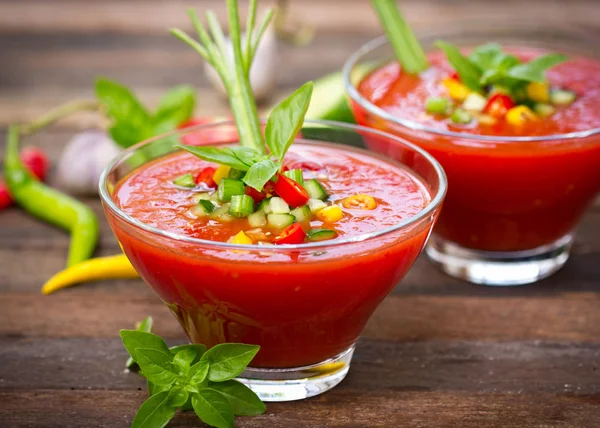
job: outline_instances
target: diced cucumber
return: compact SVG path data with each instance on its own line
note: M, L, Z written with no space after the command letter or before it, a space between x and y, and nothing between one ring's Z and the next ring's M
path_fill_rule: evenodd
M178 177L173 180L173 184L177 186L188 188L192 188L196 186L193 175L189 173Z
M227 203L218 208L216 208L213 212L209 214L210 219L218 220L224 222L229 222L233 220L235 218L229 214L230 205L231 204Z
M476 112L482 112L486 106L488 101L485 97L475 92L471 92L466 98L463 102L462 107L466 110Z
M333 230L327 229L315 228L317 229L312 229L306 232L308 241L313 241L311 242L333 239L337 237L337 232Z
M271 197L269 205L272 213L277 214L285 214L290 213L290 209L289 206L282 198L278 197Z
M232 168L231 168L228 175L228 178L239 180L241 180L246 174L246 172L244 171Z
M555 108L551 105L543 103L538 103L534 105L534 110L537 115L544 118L550 116L555 112Z
M303 205L305 206L298 207L291 211L291 214L295 216L297 222L299 222L310 221L312 217L312 212L309 206L307 205Z
M211 193L203 192L205 193L196 193L192 195L192 199L197 203L202 200L213 200L213 195L209 194Z
M242 218L248 216L254 212L254 200L248 195L242 194L244 195L236 195L232 196L230 205L229 214L235 217Z
M193 207L190 210L193 214L199 217L205 216L213 212L215 208L215 207L211 201L207 200L199 200L197 204Z
M220 182L217 190L218 200L223 202L227 202L231 201L232 196L237 195L243 195L245 192L245 184L240 180L233 179L229 178L223 178Z
M267 223L267 219L265 214L264 211L260 210L248 216L248 222L251 227L256 228L265 226Z
M307 192L310 199L315 199L323 201L327 199L328 195L322 185L315 179L312 179L305 182L303 186Z
M320 210L328 206L327 205L326 203L318 199L309 199L308 204L309 207L313 214Z
M432 97L427 99L425 108L427 113L431 114L444 115L448 114L448 112L451 106L451 102L448 99L440 97Z
M269 226L280 229L282 229L294 223L295 219L294 215L288 214L276 214L274 213L267 216Z
M454 111L450 117L451 121L457 124L467 124L471 122L473 118L471 114L465 110L460 108L459 108Z
M291 169L293 170L285 171L283 174L287 177L295 181L300 184L304 183L303 177L303 173L301 169Z
M572 91L564 90L556 89L558 90L552 90L550 94L550 102L554 105L561 106L565 106L570 104L574 102L576 98L576 94Z
M258 207L257 210L263 211L265 214L269 214L272 213L270 205L270 200L273 198L267 198L262 201L261 202Z

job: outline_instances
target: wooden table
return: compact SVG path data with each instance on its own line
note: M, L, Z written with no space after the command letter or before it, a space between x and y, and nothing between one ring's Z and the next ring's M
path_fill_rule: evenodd
M236 427L366 426L415 427L600 427L600 208L598 204L586 215L569 263L559 274L536 285L507 289L492 289L468 284L443 276L422 257L407 277L382 304L363 333L348 378L331 392L302 402L269 404L266 416L237 419ZM126 354L116 333L150 314L155 318L156 332L172 340L182 340L182 331L160 301L141 281L117 281L87 284L46 298L38 292L42 283L64 265L68 239L65 233L39 222L15 208L0 213L0 427L127 427L146 395L142 378L123 371ZM167 86L190 82L199 88L199 115L226 113L226 106L205 83L196 54L166 34L165 27L188 26L184 12L185 6L200 4L196 1L171 2L155 0L77 2L73 0L0 1L0 125L32 118L55 105L73 98L91 97L93 76L108 75L136 88L144 101L153 104ZM293 14L313 23L318 31L314 44L303 48L284 46L281 50L280 92L339 67L353 50L378 33L377 23L365 1L313 0L292 3ZM494 1L487 2L406 0L404 9L419 29L453 25L454 18L510 19L517 7L521 16L544 20L545 25L575 24L600 38L598 2ZM73 131L94 123L93 117L79 116L28 140L56 157ZM103 221L99 256L119 251L96 199L87 200ZM194 415L178 415L170 426L197 426ZM222 1L202 0L202 6L217 8L223 17Z

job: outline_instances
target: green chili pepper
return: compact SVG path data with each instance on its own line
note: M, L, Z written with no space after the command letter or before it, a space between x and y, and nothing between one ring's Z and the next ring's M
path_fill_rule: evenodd
M71 233L71 241L67 264L67 268L89 258L92 254L97 244L99 232L97 219L91 208L67 195L47 186L34 178L23 165L19 156L19 147L20 131L18 126L9 126L8 133L4 169L5 179L11 194L16 203L32 215L52 224L67 230Z

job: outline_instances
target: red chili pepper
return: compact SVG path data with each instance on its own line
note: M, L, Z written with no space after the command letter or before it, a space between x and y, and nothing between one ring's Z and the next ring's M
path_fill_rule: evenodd
M13 199L4 180L0 180L0 210L10 207L13 203Z
M246 186L245 190L245 194L249 196L253 199L255 203L259 203L267 197L263 192L259 192L255 189L249 186Z
M183 145L191 145L195 146L202 145L221 143L236 142L238 139L237 128L233 125L228 126L224 125L211 127L181 136ZM178 126L181 129L202 125L207 125L211 123L215 123L215 118L207 117L200 117L196 118L193 118Z
M514 101L507 94L497 93L490 98L485 108L484 107L484 112L492 116L500 118L505 116L508 111L515 106Z
M295 169L299 169L305 171L318 171L324 168L320 165L316 163L307 161L297 161L289 164L284 167L284 171L286 167L290 170Z
M275 244L302 244L305 240L306 234L299 223L294 223L283 230L272 242Z
M289 206L296 207L306 204L309 199L308 193L306 191L302 186L293 180L279 173L277 182L275 184L275 191Z
M29 147L22 150L20 154L20 158L23 163L30 172L37 178L41 181L45 181L49 168L49 162L47 156L38 148L33 147Z
M211 188L216 188L217 186L213 179L214 173L215 175L216 168L212 167L205 167L196 175L195 180L196 185L202 183Z

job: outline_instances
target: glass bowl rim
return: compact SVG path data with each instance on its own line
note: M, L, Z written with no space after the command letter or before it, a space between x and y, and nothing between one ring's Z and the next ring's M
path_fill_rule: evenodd
M447 191L448 184L446 175L442 167L436 159L424 150L406 140L388 133L374 129L352 124L333 121L315 120L304 120L305 124L323 125L370 133L394 140L418 153L426 159L433 168L439 180L439 188L435 195L426 206L414 215L394 225L371 232L333 240L301 244L288 244L280 245L268 244L257 246L253 246L195 238L164 230L144 223L123 211L114 201L109 192L106 184L110 172L129 154L134 152L142 147L162 139L191 132L224 126L236 126L234 121L228 120L175 130L143 141L121 151L102 171L99 181L99 194L102 202L120 219L133 226L155 235L181 242L220 249L254 251L262 251L266 249L277 252L285 252L285 250L308 250L327 247L336 247L370 240L415 225L425 219L441 206ZM394 166L405 166L401 163L375 152L350 146L343 148L382 160ZM339 146L339 144L321 141L320 145Z
M390 44L386 35L371 40L364 44L347 59L342 68L342 77L345 90L351 99L356 102L364 109L370 113L385 120L412 130L425 132L446 137L458 138L467 141L490 143L554 142L559 141L583 139L600 134L600 127L592 128L587 130L541 136L519 137L501 136L479 135L433 128L414 121L398 117L388 113L362 96L352 82L350 76L354 68L359 62L361 58L377 49ZM474 33L470 31L457 31L452 33L450 29L438 34L432 33L426 33L418 38L422 40L426 39L441 38L450 36L463 35L467 36ZM540 30L539 28L517 27L507 29L520 30ZM565 28L555 30L560 34L566 34Z

